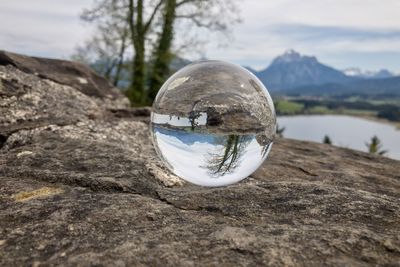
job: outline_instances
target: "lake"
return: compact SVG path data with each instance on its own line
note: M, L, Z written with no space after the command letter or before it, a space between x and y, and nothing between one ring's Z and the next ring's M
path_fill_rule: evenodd
M302 140L314 141L321 143L325 135L328 135L332 141L333 145L350 148L363 151L367 151L366 142L370 142L371 137L375 135L381 140L382 148L389 151L386 156L400 160L400 131L396 127L389 124L373 121L356 117L340 115L300 115L298 116L278 116L278 121L279 127L285 127L284 137Z

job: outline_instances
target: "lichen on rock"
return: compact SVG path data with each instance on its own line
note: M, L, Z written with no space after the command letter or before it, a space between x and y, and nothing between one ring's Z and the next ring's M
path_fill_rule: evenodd
M20 202L28 201L34 199L39 198L52 196L53 195L62 193L63 191L62 189L49 187L44 187L31 191L25 191L12 195L12 197L15 201Z

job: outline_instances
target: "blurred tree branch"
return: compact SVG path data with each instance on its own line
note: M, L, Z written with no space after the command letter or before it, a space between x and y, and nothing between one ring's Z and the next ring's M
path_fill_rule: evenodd
M92 65L96 71L110 80L115 86L124 81L127 88L127 94L133 104L138 105L144 105L150 103L166 78L170 73L170 64L175 55L173 46L180 47L180 52L185 51L193 52L198 44L202 43L200 36L205 34L197 34L197 29L227 33L232 25L239 22L236 6L237 0L96 0L91 8L84 10L81 15L82 20L96 26L96 31L94 36L82 46L78 47L77 52L73 58ZM179 38L180 34L184 34L183 38Z

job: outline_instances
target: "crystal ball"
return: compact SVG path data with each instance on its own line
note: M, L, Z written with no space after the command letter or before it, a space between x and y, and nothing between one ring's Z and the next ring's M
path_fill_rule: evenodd
M234 64L220 61L201 61L184 67L169 78L160 89L154 101L151 117L151 136L156 150L163 163L176 175L196 185L213 187L229 185L238 182L252 174L265 160L271 148L276 131L276 117L273 102L267 90L257 77L244 68Z

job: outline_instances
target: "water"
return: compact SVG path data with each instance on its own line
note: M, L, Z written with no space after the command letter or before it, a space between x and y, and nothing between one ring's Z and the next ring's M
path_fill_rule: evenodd
M326 134L330 137L334 145L351 148L362 151L367 151L366 142L370 142L371 138L375 135L380 139L384 150L388 150L386 156L400 160L400 131L390 124L382 123L356 117L337 115L302 115L300 116L279 116L278 121L279 127L285 127L284 137L318 142L321 142Z
M255 76L242 67L221 61L204 61L189 65L180 70L168 79L159 91L153 104L153 110L151 118L151 132L155 148L162 161L173 173L194 184L205 186L222 186L235 183L245 178L255 171L265 160L271 148L276 128L276 118L272 99L263 85Z

